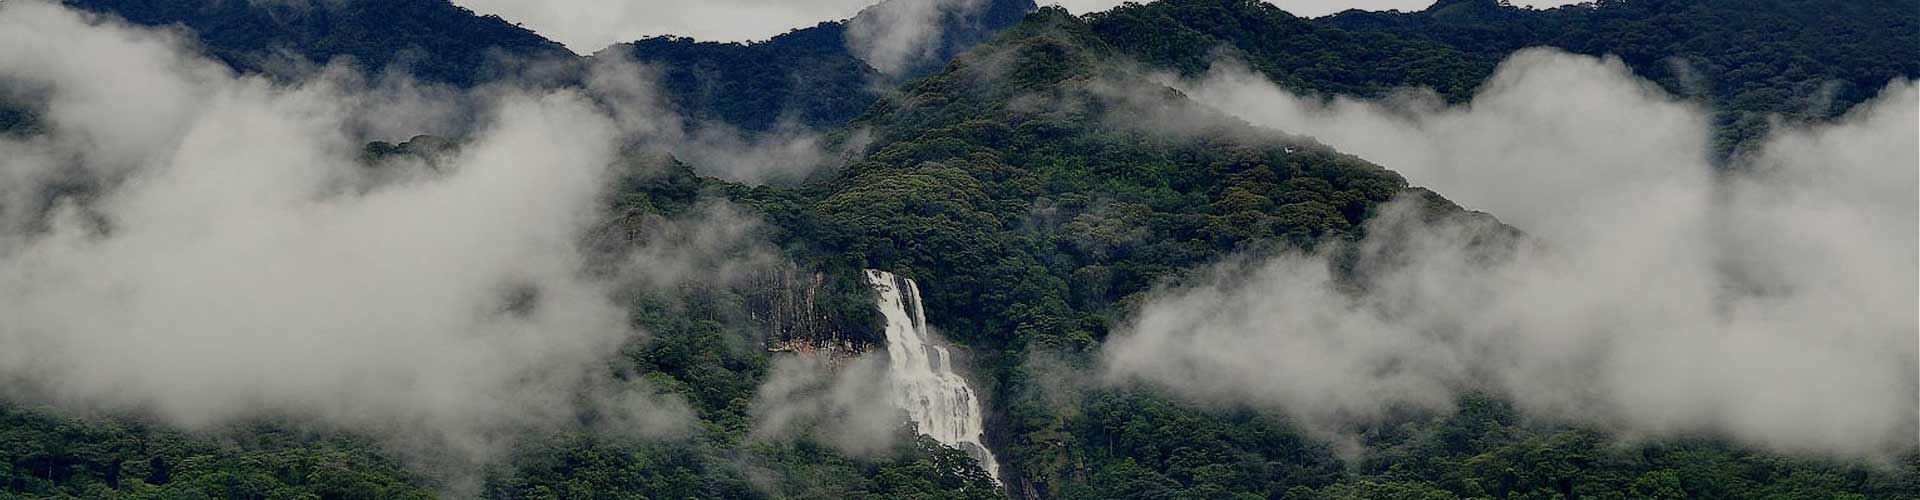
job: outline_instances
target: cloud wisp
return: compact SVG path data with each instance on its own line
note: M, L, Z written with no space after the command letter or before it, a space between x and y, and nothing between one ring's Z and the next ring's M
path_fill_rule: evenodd
M885 356L875 353L831 363L821 355L784 356L777 359L765 383L759 388L753 407L755 418L754 434L757 438L775 440L810 435L852 456L871 456L889 449L907 417L886 395L892 392Z
M1380 101L1298 96L1231 64L1181 87L1198 101L1256 124L1313 137L1336 148L1377 162L1472 209L1485 210L1522 230L1525 237L1481 216L1433 220L1409 200L1385 207L1338 266L1334 253L1296 254L1221 265L1192 285L1158 291L1103 351L1110 380L1144 380L1208 401L1276 408L1326 433L1380 419L1396 406L1446 411L1460 391L1484 391L1509 398L1528 415L1603 427L1625 436L1715 435L1779 451L1873 458L1914 450L1920 422L1920 328L1916 324L1920 213L1920 87L1902 80L1836 122L1782 129L1726 170L1711 166L1705 110L1666 95L1613 60L1531 49L1510 57L1472 102L1451 107L1416 92Z
M988 0L888 0L875 5L849 21L847 28L847 44L856 56L883 73L897 76L937 55L946 35L944 31L947 19L961 19L985 6Z
M817 169L832 164L838 160L829 150L829 141L817 132L795 125L783 126L763 133L749 134L728 123L694 120L660 110L670 109L668 100L657 84L657 68L636 62L621 52L622 48L604 52L592 60L586 70L585 85L587 92L607 109L621 129L624 143L630 149L665 152L687 162L702 174L730 181L754 184L798 181Z

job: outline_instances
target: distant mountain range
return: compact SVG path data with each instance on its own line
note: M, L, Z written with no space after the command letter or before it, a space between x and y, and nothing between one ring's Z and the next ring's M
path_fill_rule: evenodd
M1218 55L1230 55L1298 91L1371 96L1404 86L1426 86L1455 101L1468 97L1506 54L1523 47L1546 45L1586 54L1612 54L1676 94L1698 98L1721 110L1723 152L1764 132L1768 116L1827 117L1869 97L1891 76L1920 74L1915 58L1878 57L1920 46L1920 29L1906 2L1883 0L1838 3L1806 0L1685 0L1609 1L1543 10L1516 8L1495 0L1445 0L1417 13L1351 11L1319 19L1301 19L1260 0L1172 0L1127 6L1088 16L1091 29L1116 49L1141 62L1191 75L1205 69ZM68 4L152 26L186 26L210 54L240 69L281 74L344 57L375 72L394 67L423 80L465 87L524 71L536 61L576 60L564 47L504 19L479 15L444 0L312 2L256 2L213 0L67 0ZM766 131L783 122L822 130L848 123L897 83L930 73L953 57L1012 25L1036 7L1031 0L956 2L972 8L941 12L936 48L895 75L886 75L850 50L847 27L881 15L890 5L915 0L893 0L864 10L852 20L825 22L755 43L716 43L664 35L610 47L591 57L624 56L662 69L661 86L677 110L698 120L715 120L751 131Z
M116 16L137 25L186 27L209 55L238 69L271 74L290 75L312 65L347 57L360 67L377 72L397 70L422 80L466 87L517 72L521 65L531 62L575 57L564 46L496 16L482 16L445 0L317 1L178 0L67 0L67 5Z
M751 131L769 130L784 119L805 127L828 128L843 124L863 111L888 87L942 67L946 61L1015 23L1036 7L1032 0L983 0L968 2L934 2L926 0L892 0L867 8L850 20L825 22L754 43L703 42L681 37L661 36L609 47L591 57L625 57L661 68L661 87L677 111L697 120L715 120ZM118 16L132 23L151 26L181 25L191 31L209 54L239 69L287 76L343 57L369 72L398 71L424 81L467 87L504 77L551 70L553 62L570 63L582 60L563 46L495 15L482 16L444 0L261 2L221 0L67 0L68 5ZM885 28L887 10L912 2L960 5L940 11L933 25L920 27L938 35L924 57L911 58L903 70L889 76L856 56L848 36L848 25L868 24Z

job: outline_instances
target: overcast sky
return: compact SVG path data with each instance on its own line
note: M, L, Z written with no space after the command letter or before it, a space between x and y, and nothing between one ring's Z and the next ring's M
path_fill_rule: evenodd
M672 34L714 41L760 40L822 21L847 18L879 0L453 0L481 14L495 14L521 24L584 54L615 44L655 35ZM1268 0L1299 16L1319 16L1354 8L1373 10L1421 10L1434 0ZM1076 13L1104 10L1120 4L1123 0L1040 0L1041 4L1058 4ZM1577 3L1569 0L1515 0L1515 4L1542 7Z

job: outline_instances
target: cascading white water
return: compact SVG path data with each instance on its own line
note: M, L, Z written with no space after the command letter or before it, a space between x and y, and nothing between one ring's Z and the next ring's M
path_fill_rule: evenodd
M886 320L886 337L894 404L906 411L921 432L946 445L960 449L975 457L986 472L998 481L998 462L984 444L981 406L966 380L953 371L949 349L935 343L927 327L917 283L884 271L867 270L867 280L879 293L878 306Z

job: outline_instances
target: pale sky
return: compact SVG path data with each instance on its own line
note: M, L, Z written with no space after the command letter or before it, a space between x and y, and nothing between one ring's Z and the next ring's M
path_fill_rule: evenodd
M741 41L760 40L822 21L843 19L880 0L453 0L458 4L482 14L498 14L582 53L591 53L613 44L664 34L688 36L705 41ZM1415 11L1423 9L1434 0L1266 0L1298 16L1316 17L1350 9ZM1124 0L1039 0L1040 5L1057 4L1077 14L1110 9ZM1513 4L1548 7L1578 2L1571 0L1516 0Z

